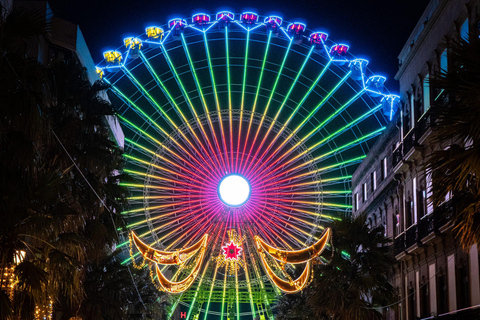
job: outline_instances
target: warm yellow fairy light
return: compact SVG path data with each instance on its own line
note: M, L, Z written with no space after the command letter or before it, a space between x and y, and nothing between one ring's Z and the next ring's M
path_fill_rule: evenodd
M179 293L183 292L189 288L195 280L199 273L199 271L205 257L208 234L206 234L197 242L188 248L172 251L163 251L155 249L141 241L133 231L130 234L130 239L131 249L130 253L134 262L134 266L138 268L142 268L147 260L151 263L155 263L156 276L159 284L157 284L152 268L150 273L152 281L159 290L171 293ZM192 271L186 278L179 282L168 280L163 274L158 266L159 264L166 265L178 265L183 266L196 252L200 252L198 256L192 264ZM141 265L136 265L134 260L132 248L133 244L140 252L144 260Z
M272 283L276 285L281 291L288 293L295 293L302 290L306 286L307 286L312 277L312 260L318 257L323 251L326 245L331 238L331 228L326 228L319 240L314 244L304 249L293 251L279 249L267 244L258 236L254 237L256 246L263 266ZM291 263L289 264L295 264L306 263L305 269L297 279L292 279L288 276L289 280L284 280L277 276L270 266L267 260L266 253L282 264Z

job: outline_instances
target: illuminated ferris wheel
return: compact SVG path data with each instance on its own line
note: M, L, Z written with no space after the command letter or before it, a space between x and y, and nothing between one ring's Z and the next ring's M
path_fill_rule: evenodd
M125 133L126 172L136 180L122 183L130 189L130 209L122 213L128 218L128 240L120 244L131 256L123 262L151 269L152 282L161 290L172 293L174 304L169 316L178 308L187 319L272 319L271 305L281 292L297 292L307 286L311 278L313 264L326 262L320 255L331 236L325 223L338 218L340 212L351 211L351 174L367 152L374 138L382 132L398 107L399 98L384 92L384 77L373 74L367 69L368 60L352 57L348 45L333 43L326 32L308 32L304 23L284 23L279 16L262 17L252 12L241 13L220 12L215 15L195 14L189 22L180 18L170 20L166 26L149 26L141 36L125 38L123 49L107 51L97 71L110 87L111 99L119 108L118 115Z

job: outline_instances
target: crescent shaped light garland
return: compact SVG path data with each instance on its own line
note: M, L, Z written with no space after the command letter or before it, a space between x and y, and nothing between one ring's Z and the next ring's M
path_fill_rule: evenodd
M267 244L259 237L255 236L256 245L264 268L271 281L282 291L289 294L299 292L306 286L312 278L312 260L317 258L323 251L326 245L331 239L331 229L327 228L317 242L310 247L300 250L294 251L282 250ZM305 269L297 279L284 280L277 276L270 266L266 259L266 253L283 264L289 263L292 264L297 264L306 263Z
M170 252L155 249L141 241L133 231L130 234L130 239L140 252L144 259L155 263L156 274L162 290L171 293L180 293L185 291L192 285L198 274L204 259L206 247L208 239L208 234L205 234L198 242L187 248ZM199 250L200 252L199 256L194 263L193 269L187 277L181 281L177 282L168 280L163 274L157 265L169 265L173 264L178 265L182 265L194 255L198 252ZM143 263L141 266L137 266L139 269L143 267ZM156 281L155 280L152 276L152 281Z

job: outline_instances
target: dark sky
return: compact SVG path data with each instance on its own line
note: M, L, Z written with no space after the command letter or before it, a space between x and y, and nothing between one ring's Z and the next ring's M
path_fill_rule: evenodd
M334 42L350 44L350 50L356 57L367 57L370 61L369 68L376 73L386 75L388 79L387 86L391 92L398 92L398 83L393 80L398 64L397 56L427 5L429 0L354 0L332 1L320 0L316 1L294 0L259 1L255 0L229 1L176 1L138 0L134 1L106 0L49 0L52 8L57 16L79 24L88 44L94 60L97 64L102 58L102 52L106 49L116 48L122 45L122 39L128 35L137 35L143 32L145 27L152 24L163 25L173 16L180 16L187 19L199 11L213 14L223 8L238 13L253 9L261 15L276 13L282 16L285 21L305 21L308 29L323 30L327 31Z

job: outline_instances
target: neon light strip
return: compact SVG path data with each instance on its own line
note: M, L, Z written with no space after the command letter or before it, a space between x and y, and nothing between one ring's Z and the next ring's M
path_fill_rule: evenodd
M167 99L181 117L198 143L206 153L208 155L204 147L196 133L191 126L188 120L166 87L157 74L154 69L141 51L140 52L140 56L145 65L150 73L153 77L157 84L162 90ZM206 161L202 154L194 147L193 147L199 157L201 157L203 161ZM207 161L207 165L209 164Z
M160 227L155 228L153 231L157 231L164 227L166 227L170 224L174 223L178 220L182 219L186 216L188 216L192 214L195 214L201 210L203 209L201 208L194 210L192 210L198 207L202 207L202 203L198 203L200 204L193 205L188 208L192 211L188 214L180 217L169 222L165 224L164 224ZM167 217L183 211L186 209L182 208L170 212L159 215L151 219L152 221L155 220L160 220ZM143 220L133 223L126 225L128 226L125 227L130 229L140 224L146 223L147 219L143 219ZM128 244L128 241L124 241L126 242L120 244L118 247L120 247L126 244ZM140 235L140 237L144 237L148 235L149 233L150 232Z
M268 52L270 44L272 33L270 30L269 35L267 41L266 47L263 60L260 74L258 82L255 96L253 105L252 112L249 122L247 133L245 140L242 154L240 164L240 168L244 167L243 166L243 162L246 151L246 146L247 148L250 133L251 127L253 120L258 98L264 71Z
M205 179L194 172L185 168L185 167L178 164L178 163L168 159L143 146L136 142L125 137L125 141L130 144L145 151L162 160L170 164L175 167L179 168L181 170L185 171L191 175L194 176L203 181L205 181ZM211 181L206 181L209 182Z
M249 268L245 267L244 269L247 285L248 290L249 294L250 304L252 314L252 318L255 319L256 317L255 307L254 307L252 291L249 273ZM245 250L242 250L242 257L246 264L246 259ZM240 238L242 238L241 228L238 229ZM239 308L238 311L239 313Z
M237 141L237 155L235 165L235 171L238 172L239 166L238 168L239 151L241 139L242 124L243 120L244 100L245 95L246 77L247 71L249 40L250 36L250 32L247 32L246 44L245 55L244 71L243 76L242 92L241 101L241 106L239 124L239 129Z
M214 274L211 285L208 299L207 301L207 305L205 309L205 313L204 320L207 320L209 307L210 307L210 303L212 295L216 277L218 271L219 265L217 264L215 268ZM224 226L225 227L223 233L222 242L223 244L224 239L228 226L229 217L228 216L227 221Z
M325 185L330 182L337 183L345 182L347 180L351 180L352 176L350 175L346 175L348 176L344 176L326 179L320 180L310 181L302 183L290 184L285 185L277 187L272 188L267 189L269 190L289 189L301 186L313 185L320 184Z
M194 65L185 39L183 33L181 35L182 40L182 44L190 65L191 72L195 81L196 86L201 99L205 114L206 114L209 125L213 139L219 155L221 154L221 150L215 130L211 119L209 110L203 93L202 86L201 86L197 75L196 70ZM220 156L221 164L223 167L223 172L227 170L226 164L225 163L223 157ZM215 158L217 158L217 153L214 153Z
M169 56L167 51L162 44L162 49L167 62L171 71L174 73L176 81L185 99L188 104L193 115L196 120L198 128L201 130L203 137L205 141L208 145L210 150L211 150L213 155L217 154L216 153L205 130L203 125L199 122L199 117L191 100L173 64ZM219 174L218 169L211 171L217 174ZM203 148L202 148L207 155L210 154ZM220 164L216 156L217 164ZM209 157L211 160L210 156Z
M303 127L305 123L311 119L314 115L329 99L340 87L349 77L351 73L350 70L322 100L302 121L281 144L265 161L266 164L273 156L277 154L278 151L282 149L291 138ZM277 158L274 162L263 170L262 173L268 170L272 166L282 159L290 154L292 150L309 138L313 134L318 130L313 130L299 141L294 147L290 148L287 152L283 153L281 157ZM259 167L254 173L254 175L260 169L260 165ZM353 97L350 101L354 102ZM363 94L364 90L361 91ZM357 99L359 96L356 95Z
M205 185L205 184L193 179L187 175L171 170L165 167L160 166L149 162L132 156L128 154L123 154L123 158L124 157L128 159L133 160L137 162L145 164L145 165L153 167L162 171L170 173L191 181L199 183L203 185ZM182 189L177 189L180 190Z
M280 183L294 179L295 179L308 176L331 169L339 168L340 167L357 163L364 159L367 155L363 155L359 157L358 157L338 163L325 167L306 173L300 174L296 176L292 177L289 177L282 180L276 181L274 181L264 186L265 187L276 184L280 184Z
M183 162L188 163L184 158L169 148L149 134L122 116L118 114L115 115L122 121L142 134L147 137L161 147L168 151ZM177 146L194 160L202 169L207 170L203 165L202 163L201 163L194 157L177 141L170 136L169 137ZM156 122L151 122L154 123Z
M384 131L386 127L381 128L363 136L356 139L339 147L314 158L310 160L304 162L300 164L295 167L283 171L267 180L265 181L269 181L276 178L280 176L286 175L291 172L299 169L308 165L313 162L317 162L321 159L333 154L346 150L351 146L360 144L360 143L375 137ZM305 153L309 151L308 149L293 158L282 164L281 168L285 168L289 164L293 162L305 154ZM270 175L279 170L280 169L274 169L270 173L261 178L264 178Z
M256 149L257 149L254 156L252 157L255 159L265 143L267 138L268 137L276 122L292 91L309 59L313 51L314 46L312 46L307 56L306 56L302 65L290 87L288 92L287 93L274 118L260 144ZM252 163L247 169L247 171L249 171L251 167ZM258 132L260 128L256 131L258 136ZM253 149L253 144L252 147Z
M227 75L228 95L229 117L229 127L230 149L230 153L231 157L230 158L231 162L230 164L230 168L233 172L234 168L234 159L233 148L234 150L233 141L233 126L232 107L231 86L230 71L229 50L228 41L229 43L228 36L228 27L225 27L225 37L226 57Z
M225 169L226 168L228 168L229 164L228 154L227 147L224 130L222 116L220 110L220 105L219 101L218 96L213 68L208 44L207 39L206 33L204 33L204 40L205 48L207 55L207 57L209 68L215 100L216 102L216 108L220 126L220 130L224 149L224 154L227 159L223 159L223 157L222 156L222 160L224 160L224 165L226 161Z
M328 69L331 63L331 61L329 61L324 67L320 73L301 100L297 105L297 106L292 112L282 128L278 132L260 157L260 159L262 159L274 144L281 135L290 122L297 113L302 106L305 101L309 96ZM272 157L270 157L264 162L266 162ZM272 154L272 156L274 155L276 151ZM256 170L254 173L258 172Z
M199 277L198 285L196 290L192 301L186 317L187 320L190 319L191 314L193 310L194 305L199 293L200 289L202 283L209 265L211 261L209 258L208 260L205 266L204 265L204 270L200 278ZM213 249L216 246L218 241L219 236L218 233L212 246ZM223 242L223 237L222 239L222 244Z
M193 220L197 221L197 223L196 223L188 229L183 232L182 232L180 236L176 238L177 239L164 249L167 250L170 248L184 237L185 237L187 233L198 225L202 223L205 219L209 218L211 219L210 215L218 215L219 212L214 212L211 210L209 210L204 212L204 217L198 220L198 216L195 216L191 219L185 222L184 225L191 222ZM171 232L159 239L148 245L153 246L172 234L173 233L177 231L175 230ZM133 259L140 254L138 253L137 253L132 256L128 258L121 263L123 265L130 261L132 259ZM143 234L142 237L143 237L151 233L150 229L149 231ZM194 236L192 236L188 238L190 239L190 240L194 238ZM207 212L212 211L211 214Z
M283 237L282 237L267 224L266 227L278 237L285 245L291 249L293 249L284 239ZM278 228L278 230L282 230L283 228L284 227L280 226L264 215L262 215L265 219L269 221L270 223ZM305 244L287 231L283 229L283 232L288 234L291 238L295 239L298 242L303 245L305 245ZM259 207L255 209L255 210L267 215L269 215L269 213L259 206L256 207ZM262 230L266 230L264 228L259 225L260 224L256 222L256 226L257 224Z
M251 154L254 146L255 146L257 138L266 116L275 92L277 86L283 71L284 66L289 54L291 46L293 42L294 41L290 41L284 56L282 63L278 72L277 75L275 82L268 100L266 106L259 124L249 151L248 153ZM259 149L263 146L258 146L256 154L255 152L254 159L258 153ZM247 172L250 168L250 166L247 168ZM252 161L250 164L250 165L254 162Z

